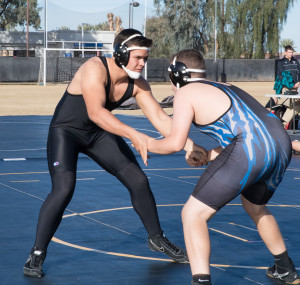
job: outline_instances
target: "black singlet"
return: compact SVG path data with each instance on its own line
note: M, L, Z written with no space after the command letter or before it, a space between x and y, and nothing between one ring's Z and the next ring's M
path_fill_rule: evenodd
M133 207L143 223L149 235L158 235L161 231L155 201L146 175L140 167L132 150L128 144L120 137L104 130L99 127L89 119L84 99L82 95L72 95L66 90L55 111L49 130L47 149L47 155L49 170L51 177L52 185L52 189L42 206L40 213L36 236L35 247L42 249L46 249L49 243L61 221L65 209L71 200L75 189L76 180L77 162L79 153L83 153L92 159L101 167L109 173L115 176L129 191ZM134 80L130 79L127 89L121 99L116 102L110 102L109 97L110 87L111 81L107 64L106 59L101 57L101 59L107 71L106 100L105 108L112 111L133 95Z
M89 119L84 99L82 94L78 95L74 95L69 93L66 88L65 93L56 107L54 115L51 122L51 127L69 127L77 129L94 131L95 130L99 130L99 127L93 122ZM116 101L110 101L109 96L111 81L106 58L104 57L99 57L103 63L107 71L107 83L105 87L106 95L106 99L105 108L110 111L111 111L117 108L125 101L132 97L133 93L134 83L133 79L129 78L128 86L124 94L120 100Z

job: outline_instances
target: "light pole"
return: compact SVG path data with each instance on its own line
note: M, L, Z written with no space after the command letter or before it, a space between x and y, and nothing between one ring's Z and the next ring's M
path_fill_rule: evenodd
M132 0L132 2L130 2L129 5L129 28L132 28L133 26L133 7L138 7L140 5L139 2L133 2L134 1Z
M81 35L82 43L81 41L82 54L82 58L84 58L84 50L83 52L84 46L84 25L89 25L86 23L82 23L81 28Z
M145 0L145 11L144 26L144 37L146 37L146 22L147 18L146 20L147 16L147 0ZM146 81L147 79L147 61L144 68L144 74Z
M146 28L147 14L147 0L145 0L145 11L144 26L144 35L146 38Z
M45 20L44 25L44 48L47 48L48 47L47 40L47 19L48 21L47 16L47 0L45 0L44 5L44 22Z
M27 59L29 56L29 1L27 0Z

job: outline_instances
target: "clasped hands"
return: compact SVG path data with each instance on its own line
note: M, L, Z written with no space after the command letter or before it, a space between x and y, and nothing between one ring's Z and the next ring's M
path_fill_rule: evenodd
M207 165L211 158L210 152L209 152L204 148L195 144L193 144L193 146L191 150L187 150L186 152L185 159L189 166L194 167L200 167L204 165ZM148 142L154 139L144 134L139 133L139 136L135 137L132 141L132 145L140 154L142 158L145 165L149 165L147 161L149 157L148 154Z

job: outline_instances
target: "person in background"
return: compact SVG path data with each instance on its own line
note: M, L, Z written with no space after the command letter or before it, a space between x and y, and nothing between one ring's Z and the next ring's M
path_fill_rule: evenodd
M279 98L277 97L271 98L273 106L278 104L282 104L287 107L281 119L285 127L286 127L288 123L292 120L293 116L293 106L291 100L287 98L285 98L284 93L291 95L295 93L299 93L300 79L300 65L296 58L293 57L294 50L292 46L286 45L283 58L278 61L277 68L277 74L276 81L274 87L276 94L283 94L283 96ZM300 100L296 99L294 108L295 110L295 114L300 114Z

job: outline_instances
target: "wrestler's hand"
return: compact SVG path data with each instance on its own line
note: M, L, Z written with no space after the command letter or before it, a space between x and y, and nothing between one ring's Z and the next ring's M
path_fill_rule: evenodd
M208 160L209 162L215 159L220 153L223 149L220 145L219 147L214 148L208 151Z
M147 141L152 138L142 133L138 132L136 132L134 136L130 138L133 147L138 151L141 156L143 161L146 166L148 165L147 161L148 157L147 152Z
M186 160L187 163L192 167L199 167L205 165L207 165L207 153L206 149L195 144L194 143L193 150L191 151L187 151L185 156Z

